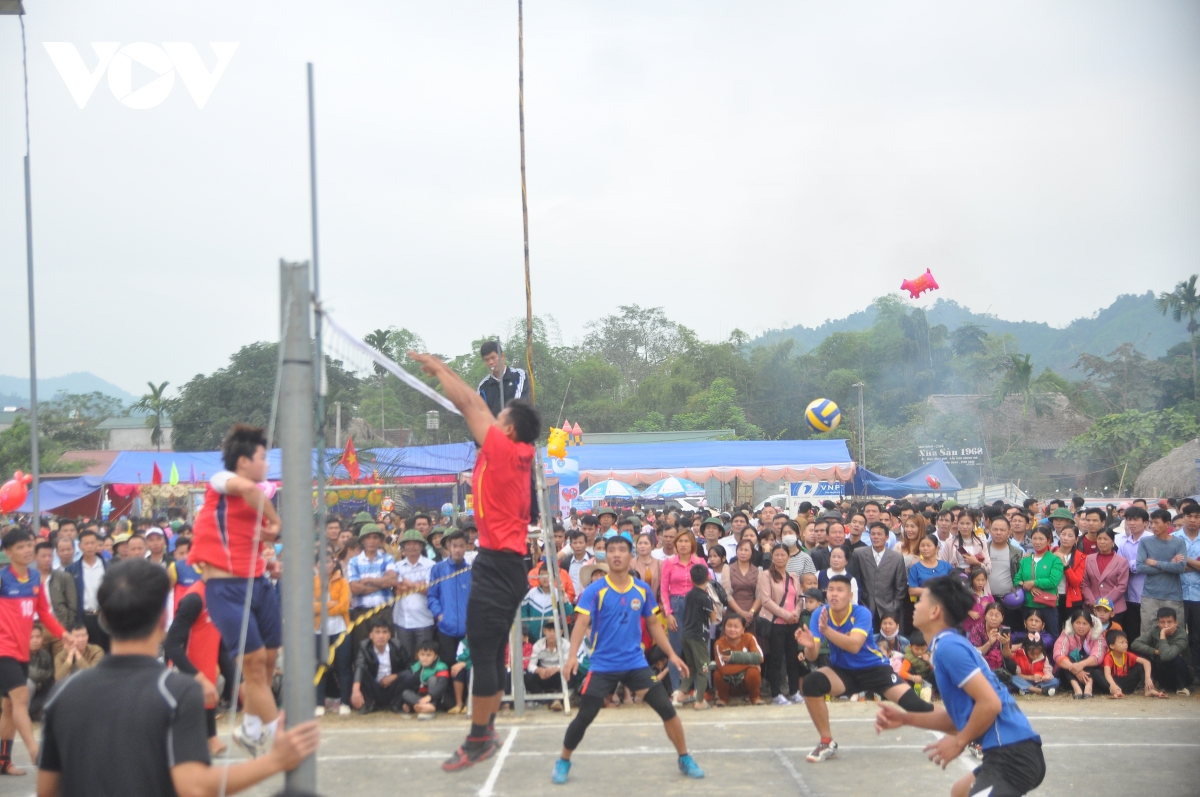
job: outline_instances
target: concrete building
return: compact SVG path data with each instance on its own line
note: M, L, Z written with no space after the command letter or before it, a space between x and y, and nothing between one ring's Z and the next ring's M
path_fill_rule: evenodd
M159 447L164 451L172 451L172 425L169 419L164 419L162 426L162 437L160 445L156 446L151 442L152 426L147 425L148 416L131 416L127 417L112 417L101 422L96 428L107 435L105 448L109 450L154 450Z

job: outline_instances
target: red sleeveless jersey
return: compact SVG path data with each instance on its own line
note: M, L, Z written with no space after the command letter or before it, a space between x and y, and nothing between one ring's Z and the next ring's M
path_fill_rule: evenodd
M491 426L478 453L472 479L475 519L479 536L478 545L483 548L498 551L509 551L521 554L526 553L531 501L531 469L534 453L532 444L511 441L497 426Z
M254 544L256 526L259 521L259 513L239 496L225 494L214 486L224 488L225 478L233 474L223 472L214 476L207 488L204 503L193 526L193 544L187 560L188 565L207 564L241 578L261 576L264 570L264 561L261 555L261 544L256 548Z

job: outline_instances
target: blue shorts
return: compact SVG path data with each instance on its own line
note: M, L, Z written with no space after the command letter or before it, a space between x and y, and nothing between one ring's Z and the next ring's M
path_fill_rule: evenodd
M205 596L206 609L231 655L238 655L247 580L240 578L215 578L207 581ZM278 593L266 578L260 577L252 582L251 602L244 653L251 653L262 648L279 649L282 643L282 629L281 606Z

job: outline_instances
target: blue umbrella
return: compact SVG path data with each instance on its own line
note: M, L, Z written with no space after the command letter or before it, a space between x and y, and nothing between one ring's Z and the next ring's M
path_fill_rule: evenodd
M581 500L595 501L613 498L620 498L633 499L640 496L638 490L625 483L612 479L608 479L591 486L577 497Z
M676 477L668 477L652 484L641 493L643 498L664 498L699 497L706 495L706 489L693 481Z

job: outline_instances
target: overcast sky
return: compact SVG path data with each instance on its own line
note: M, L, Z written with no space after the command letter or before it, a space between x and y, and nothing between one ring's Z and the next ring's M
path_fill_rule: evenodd
M943 288L936 295L1009 319L1064 323L1108 304L1120 293L1165 290L1200 268L1200 9L1193 2L646 2L530 0L525 5L527 164L534 310L556 317L566 343L579 339L587 322L628 303L659 306L709 339L844 316L930 267ZM322 286L326 303L344 326L359 333L394 324L420 333L434 351L453 355L524 312L517 100L516 2L67 0L27 0L40 375L88 370L139 395L147 379L177 384L221 366L240 345L277 336L278 260L310 258L304 62L316 64ZM151 109L133 109L117 101L107 72L81 110L42 43L71 42L90 71L100 62L90 42L192 42L209 70L218 62L209 42L239 43L203 110L177 75L168 98ZM7 311L0 315L0 373L27 375L20 51L18 20L0 16L0 251ZM157 76L134 62L132 89Z

